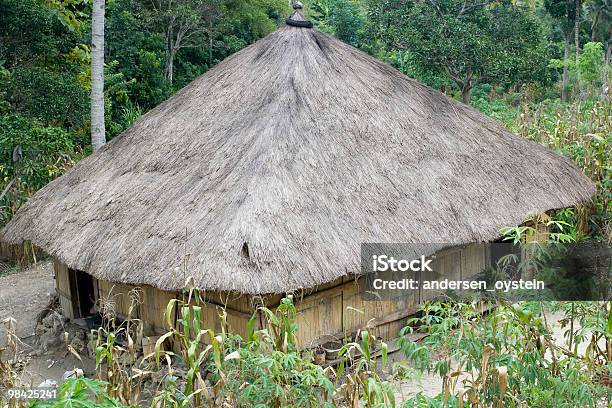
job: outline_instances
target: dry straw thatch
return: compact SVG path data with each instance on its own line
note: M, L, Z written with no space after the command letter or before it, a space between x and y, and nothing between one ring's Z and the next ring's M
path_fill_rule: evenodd
M13 243L29 240L74 269L84 270L97 277L116 282L152 285L166 290L181 288L185 278L174 270L188 257L188 270L201 289L232 290L247 293L278 293L315 286L359 270L360 242L450 242L458 244L494 240L501 226L520 224L533 212L571 206L592 196L595 186L567 159L511 133L478 112L420 84L387 65L330 36L314 29L285 26L222 62L143 117L121 135L34 195L3 231L3 239Z

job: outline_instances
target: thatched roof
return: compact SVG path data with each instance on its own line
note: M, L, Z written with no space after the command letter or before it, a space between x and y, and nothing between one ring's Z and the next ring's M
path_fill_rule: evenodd
M184 284L184 274L175 272L189 253L187 270L200 288L255 293L277 293L315 286L359 270L360 242L436 242L469 243L496 239L502 226L520 224L533 212L572 206L594 194L593 184L566 158L511 133L489 118L407 77L391 67L316 29L285 26L222 62L144 116L121 135L34 195L3 231L3 239L16 244L26 239L72 267L111 281L178 289Z

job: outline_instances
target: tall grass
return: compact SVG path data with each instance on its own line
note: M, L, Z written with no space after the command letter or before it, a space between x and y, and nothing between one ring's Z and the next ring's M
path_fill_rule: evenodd
M556 103L543 103L532 109L526 103L518 120L518 132L527 138L548 146L572 159L597 186L597 193L591 202L580 205L573 209L565 210L560 213L569 223L576 225L578 231L585 237L600 238L612 243L612 222L610 210L612 195L612 156L609 152L612 148L612 103L608 101L580 101L570 105L560 105Z
M419 316L409 319L397 342L406 360L388 367L387 345L363 329L339 348L337 365L325 367L315 364L312 350L301 349L297 341L296 307L291 296L285 297L275 311L261 306L249 322L247 336L243 338L230 332L225 309L217 308L222 330L218 332L203 326L203 299L199 291L192 287L185 291L185 296L169 301L166 311L167 332L158 339L152 354L142 355L138 348L142 330L140 322L132 313L140 302L138 289L130 293L130 311L123 321L116 318L112 301L107 301L102 310L105 318L102 327L92 331L92 347L96 360L95 378L85 378L82 373L62 384L57 399L35 403L37 407L148 407L155 408L201 407L426 407L520 407L593 406L610 403L612 396L612 313L610 302L561 303L556 307L564 313L566 344L554 341L543 303L531 302L514 305L499 303L495 309L481 300L470 303L433 302L423 305ZM412 380L415 371L431 371L441 377L443 392L435 397L419 394L402 401L399 397L397 381ZM0 385L10 388L19 385L14 367L0 359ZM425 340L413 341L413 332L426 333ZM13 341L9 345L11 354L16 355L18 344ZM9 407L23 407L25 402L9 401Z
M530 140L548 147L573 160L577 165L597 185L597 193L590 202L553 214L558 218L575 226L580 238L589 238L612 242L612 218L610 209L612 198L612 156L609 152L612 148L612 101L604 99L579 100L569 104L563 103L556 99L547 99L536 103L532 102L533 95L527 92L523 94L514 94L489 96L483 93L474 103L476 108L497 120L512 131Z

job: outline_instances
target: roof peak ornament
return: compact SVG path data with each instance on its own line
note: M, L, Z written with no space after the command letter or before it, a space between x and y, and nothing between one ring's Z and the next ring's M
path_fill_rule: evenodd
M313 26L312 22L311 22L304 17L301 11L303 8L303 4L298 0L292 0L292 6L295 11L287 20L286 18L286 24L290 26L304 28L312 28Z

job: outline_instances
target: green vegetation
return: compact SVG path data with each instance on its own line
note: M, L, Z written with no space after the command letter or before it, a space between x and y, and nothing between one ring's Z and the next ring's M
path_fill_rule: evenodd
M296 310L290 297L283 299L276 311L260 308L265 321L264 328L255 331L253 318L247 338L231 334L228 330L225 311L219 308L219 317L223 323L221 333L201 327L200 294L194 289L188 289L182 299L174 299L168 304L167 313L173 315L177 309L180 317L175 326L169 323L168 332L157 341L154 352L146 356L137 354L129 326L139 327L139 320L130 318L114 331L107 328L94 331L97 372L95 380L86 378L77 369L77 378L62 383L57 399L35 403L35 407L178 407L396 407L521 407L594 406L609 403L611 398L609 349L612 345L612 314L609 303L585 302L563 302L554 307L564 314L565 344L561 345L553 339L552 331L544 313L550 304L530 302L512 305L502 302L493 309L491 300L461 303L447 301L427 303L421 307L420 317L410 318L397 343L406 361L395 363L388 362L387 346L364 329L338 349L339 362L337 366L324 368L314 363L313 350L300 350L295 341L298 328L295 322ZM442 391L435 398L420 393L403 399L399 390L400 381L413 380L426 370L442 378ZM152 397L144 400L145 378L153 373L158 373ZM425 338L417 342L412 339L415 332L426 334ZM120 336L128 346L119 346L116 341ZM137 305L137 296L133 296L133 305Z
M422 317L410 319L405 334L415 330L429 335L421 342L417 343L401 338L401 349L419 369L437 373L444 381L444 391L436 397L430 398L420 394L406 403L405 407L456 407L468 403L472 406L517 407L596 406L599 401L609 403L612 393L606 383L611 366L605 348L599 340L603 336L609 346L611 339L606 327L608 314L605 304L591 303L571 303L583 309L578 313L569 306L566 316L568 321L577 317L588 318L581 327L581 331L567 332L567 336L574 338L574 345L586 340L580 334L587 332L593 336L592 347L581 353L559 345L554 342L549 324L544 315L544 305L536 302L511 305L501 304L492 312L481 318L483 307L491 305L441 302L425 305L422 310ZM433 354L445 356L439 360L433 360Z
M0 191L9 186L6 193L1 199L0 224L5 224L27 197L91 152L90 137L90 28L91 2L87 0L1 0L0 9ZM290 12L286 0L181 0L177 1L115 0L107 2L105 72L106 138L110 139L119 134L145 112L154 107L221 60L274 30Z
M432 72L451 80L460 89L463 102L470 103L472 88L479 83L486 83L506 86L524 82L545 82L547 73L546 66L545 40L542 23L527 9L503 2L487 7L478 6L462 0L447 0L427 2L400 2L383 0L372 1L369 10L374 34L392 52L405 53L404 58L408 58L422 70Z
M67 379L61 386L58 393L58 400L35 402L32 407L43 408L63 408L72 407L95 408L117 408L126 407L110 396L106 392L107 382L89 379L81 376L82 377Z
M480 318L487 304L439 302L424 305L419 316L409 320L399 345L410 363L389 364L385 345L365 330L341 346L337 368L316 366L312 351L300 350L295 341L295 309L289 297L274 311L262 308L266 327L257 331L252 323L247 339L231 334L224 323L221 333L200 326L200 294L193 288L168 305L168 312L181 316L176 327L170 323L152 355L139 357L134 346L140 339L140 321L131 317L116 326L110 308L105 315L105 326L95 331L96 379L76 378L62 384L58 400L37 404L42 407L140 406L147 376L160 371L164 372L150 403L152 407L220 406L345 406L384 407L400 405L396 383L424 369L442 377L445 390L435 398L418 395L401 403L406 407L520 407L593 406L599 401L611 402L612 313L610 303L503 303ZM549 147L573 160L598 186L593 202L550 214L558 241L612 240L610 205L612 198L612 108L610 87L612 38L609 4L604 0L546 0L542 2L454 0L305 0L306 11L317 27L385 61L410 76L480 110L519 135ZM0 224L6 223L27 198L91 152L89 108L90 74L90 0L0 0L0 192ZM107 139L114 138L145 113L229 55L273 31L290 12L287 0L115 0L107 2L105 92ZM544 311L552 307L565 314L566 346L555 345ZM17 376L12 366L0 360L0 387L12 387ZM530 230L510 228L504 232L519 238ZM428 334L423 341L413 342L411 333ZM175 375L176 365L187 371L184 379ZM134 306L140 301L134 292Z
M578 219L585 235L605 236L609 219L610 163L606 153L610 140L610 16L604 0L590 0L583 3L566 0L521 3L513 2L436 0L425 2L385 0L306 0L305 11L317 27L389 63L410 76L453 97L464 100L516 132L558 150L577 161L598 184L600 193L592 206L566 214ZM0 199L0 224L6 223L27 197L91 152L89 111L90 73L90 27L91 3L87 0L3 0L0 6L0 188L7 191ZM139 117L224 58L274 30L291 11L286 0L179 0L115 0L107 2L106 20L105 93L107 140L119 134Z

